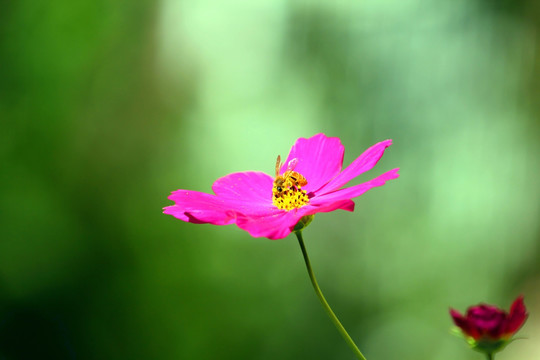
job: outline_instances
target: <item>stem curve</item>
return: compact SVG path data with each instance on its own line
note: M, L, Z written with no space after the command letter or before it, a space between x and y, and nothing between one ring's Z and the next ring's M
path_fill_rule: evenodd
M366 359L354 342L345 329L329 305L324 296L318 284L312 269L310 262L304 243L301 231L295 231L298 241L302 251L308 273L315 292L319 299L323 307L330 318L348 345L355 354L358 359L362 360L366 360Z

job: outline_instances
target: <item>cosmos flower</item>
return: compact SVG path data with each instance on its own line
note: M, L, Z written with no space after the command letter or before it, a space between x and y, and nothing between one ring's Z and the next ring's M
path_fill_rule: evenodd
M495 306L485 304L469 307L465 316L464 316L454 309L450 309L450 314L455 324L473 348L483 352L492 353L500 350L521 327L524 323L528 315L523 301L523 297L519 296L512 304L509 313Z
M184 221L198 224L207 223L218 225L235 224L254 237L266 237L270 239L282 239L292 232L299 221L321 212L329 212L339 209L353 211L355 203L350 199L360 196L371 188L384 185L386 181L399 177L398 168L391 170L364 183L344 188L349 181L374 167L383 154L386 148L391 145L391 140L386 140L373 145L342 171L344 148L339 138L318 134L308 138L299 138L293 146L284 164L276 164L276 177L261 172L251 171L230 174L216 180L212 186L213 194L189 190L175 190L169 197L175 204L164 208L163 212Z

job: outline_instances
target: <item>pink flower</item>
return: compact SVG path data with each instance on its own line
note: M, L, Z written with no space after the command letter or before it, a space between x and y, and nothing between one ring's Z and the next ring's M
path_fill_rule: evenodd
M266 237L270 239L281 239L291 233L301 218L321 212L329 212L339 209L353 211L355 203L350 199L360 196L371 188L384 185L387 180L395 179L399 176L397 167L367 182L349 187L343 188L350 180L374 167L383 154L386 148L391 145L391 140L386 140L372 146L342 171L344 148L339 138L318 134L308 138L299 138L293 146L284 164L278 168L279 175L289 180L280 186L274 185L274 177L261 172L252 171L229 174L215 181L212 188L215 195L189 190L176 190L168 198L176 203L164 208L164 212L184 221L198 224L207 223L218 225L235 224L255 237ZM306 179L307 185L295 180L300 176ZM288 170L294 171L293 178L289 176Z
M461 315L458 311L450 308L450 313L456 326L459 327L464 335L475 340L488 341L493 341L506 340L512 337L521 327L524 323L528 315L523 301L523 297L519 296L513 303L509 313L492 305L482 304L475 306L469 307L465 316Z

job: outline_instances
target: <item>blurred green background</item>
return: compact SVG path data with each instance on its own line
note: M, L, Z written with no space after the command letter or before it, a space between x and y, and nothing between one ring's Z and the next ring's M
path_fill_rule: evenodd
M354 357L324 313L311 287L295 237L274 241L253 238L234 226L192 225L160 213L170 192L179 188L209 192L214 180L233 171L258 170L272 174L276 154L286 155L296 139L320 132L340 137L346 148L346 165L373 143L392 137L394 144L375 168L357 180L362 181L399 166L401 177L358 198L355 212L320 213L304 234L313 265L326 298L369 360L416 359L482 359L461 340L450 335L449 305L460 310L482 301L508 307L518 294L523 294L531 316L519 335L530 339L512 344L497 359L540 359L540 226L540 143L540 7L536 0L431 0L303 1L299 0L153 1L55 0L47 1L0 1L0 359L350 359Z

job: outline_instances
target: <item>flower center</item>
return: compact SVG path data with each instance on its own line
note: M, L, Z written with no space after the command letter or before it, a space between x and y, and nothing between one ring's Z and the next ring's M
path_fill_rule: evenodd
M301 189L298 185L298 187L293 186L289 188L280 190L279 192L274 185L273 192L273 203L277 208L289 211L295 208L299 208L307 204L309 200L306 191Z

